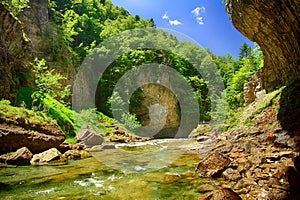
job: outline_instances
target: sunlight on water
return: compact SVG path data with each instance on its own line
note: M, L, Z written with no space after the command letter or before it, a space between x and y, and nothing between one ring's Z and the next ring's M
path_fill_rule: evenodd
M0 169L0 200L13 199L105 199L109 200L114 199L141 199L145 200L162 199L196 199L202 195L197 192L197 187L201 184L201 180L195 176L194 170L199 160L198 156L193 154L187 155L180 154L177 158L173 157L174 161L168 163L168 156L172 157L172 149L174 150L173 155L178 155L175 147L188 144L185 140L175 141L156 141L156 144L149 143L130 145L119 145L117 149L109 150L105 150L93 153L94 157L82 160L70 161L68 165L58 166L42 166L36 167L30 166L26 166L14 168L4 168ZM114 165L120 164L121 167L113 168L100 161L99 156L104 160L108 157L110 161L114 161ZM126 157L118 152L129 148L126 152L132 152Z

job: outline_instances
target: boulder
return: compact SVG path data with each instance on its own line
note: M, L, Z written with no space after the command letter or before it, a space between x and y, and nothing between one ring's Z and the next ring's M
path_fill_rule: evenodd
M88 151L84 150L70 150L66 151L63 155L63 157L70 160L73 159L81 159L90 157L91 155Z
M99 134L95 133L90 127L86 126L85 126L81 128L79 132L76 136L77 142L85 145L87 149L95 146L99 146L104 142L104 138Z
M199 198L199 200L242 200L242 198L236 193L230 189L228 188L222 188L224 189L216 190L212 192L207 195L203 195L205 196Z
M32 159L33 155L27 147L23 147L23 148L18 149L15 153L11 155L7 158L6 163L12 165L30 165L30 160Z
M52 148L48 150L38 154L35 154L31 160L30 161L31 165L45 165L49 163L50 162L54 161L63 162L64 160L64 158L62 154L55 148Z
M229 157L226 156L218 152L213 152L206 157L199 163L197 167L196 172L200 177L215 177L213 178L220 177L220 176L225 169L229 166L231 162L229 158Z
M22 127L10 124L11 125L4 124L0 124L0 153L4 153L16 151L22 147L26 147L33 153L39 153L51 148L60 146L59 145L63 142L65 138L65 134L61 130L59 126L54 124L50 125L46 132L42 132L27 130Z

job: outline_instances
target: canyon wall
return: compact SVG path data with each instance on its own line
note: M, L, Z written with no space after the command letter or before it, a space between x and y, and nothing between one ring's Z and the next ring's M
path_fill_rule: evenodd
M30 39L24 34L23 28L20 22L10 14L10 12L0 3L0 78L0 100L3 98L13 100L16 98L16 93L20 85L26 85L27 80L26 75L30 69L29 62L32 58L31 49L32 51Z
M244 0L228 0L226 6L233 24L240 32L251 40L257 43L262 49L264 57L264 66L257 74L257 78L254 80L261 80L262 88L268 92L273 90L290 80L300 77L300 17L299 13L300 7L300 0L262 0L258 1ZM246 96L251 94L244 93ZM251 89L248 91L256 91Z

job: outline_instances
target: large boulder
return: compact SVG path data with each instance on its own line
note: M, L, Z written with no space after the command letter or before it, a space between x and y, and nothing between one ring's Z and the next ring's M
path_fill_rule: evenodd
M32 160L33 155L27 147L25 147L18 149L16 152L11 155L7 157L6 162L7 164L16 165L29 165L30 163L31 158Z
M45 165L49 163L49 162L56 161L59 163L61 163L65 161L65 160L62 154L55 148L52 148L39 154L35 154L31 160L30 161L31 165Z
M85 127L82 127L76 136L77 142L85 145L86 148L91 148L95 146L100 146L104 142L104 138L101 135L94 132L91 127L87 126L83 126Z
M31 130L27 130L22 127L14 125L0 124L0 153L4 153L11 152L18 150L19 148L26 147L33 153L39 153L44 151L53 147L58 147L65 139L65 134L63 133L58 125L53 124L48 127L44 127L45 130L40 132Z

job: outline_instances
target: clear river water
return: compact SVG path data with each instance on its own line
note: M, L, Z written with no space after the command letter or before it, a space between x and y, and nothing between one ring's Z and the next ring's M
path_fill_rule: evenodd
M85 159L69 161L67 165L49 166L23 166L8 168L0 168L0 200L15 199L94 199L117 200L162 200L177 199L192 200L197 199L202 195L196 190L202 183L201 179L195 174L195 169L200 160L199 155L185 152L192 145L190 140L178 139L171 140L156 140L148 142L132 144L119 144L116 149L109 149L92 152L92 157Z

